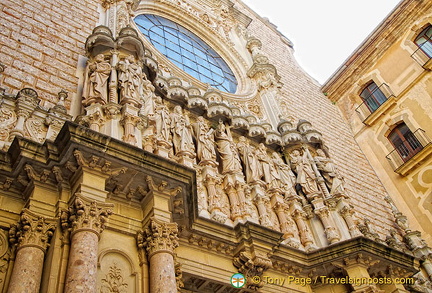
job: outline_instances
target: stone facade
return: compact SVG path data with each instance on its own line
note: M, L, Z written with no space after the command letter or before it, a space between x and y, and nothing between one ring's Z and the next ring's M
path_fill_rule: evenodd
M207 0L201 1L71 1L38 3L8 0L1 4L2 24L0 50L2 98L1 107L0 200L1 290L8 292L83 292L237 292L229 280L237 272L247 278L241 292L330 292L407 292L412 289L427 291L432 270L429 260L430 250L419 233L410 229L403 214L397 209L355 141L338 108L320 94L320 86L299 67L293 57L293 44L271 25L240 2ZM239 85L235 93L222 92L186 74L159 52L139 31L133 18L141 14L155 14L177 22L191 31L214 49L230 65Z
M431 52L427 50L431 43L430 38L419 39L422 33L431 32L431 12L432 4L428 1L403 1L373 33L374 37L366 40L348 60L343 68L336 72L327 82L322 89L331 101L338 105L354 133L356 139L391 196L396 213L402 214L410 221L411 229L420 231L429 246L432 242L432 228L431 203L432 187L431 166L432 162L431 151L431 126L432 121L431 110L431 84L432 80L431 69ZM376 88L368 95L363 94L366 87L370 87L376 84Z

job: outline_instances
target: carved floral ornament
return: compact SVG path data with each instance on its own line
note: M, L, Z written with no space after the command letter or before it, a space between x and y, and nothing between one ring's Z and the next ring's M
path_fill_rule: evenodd
M49 245L50 240L53 235L56 225L56 219L44 217L42 217L25 208L21 214L19 222L15 225L11 225L9 232L9 242L14 245L18 245L18 249L28 246L37 247L45 252Z
M174 255L174 249L178 247L178 229L176 223L170 223L162 222L156 219L152 218L150 222L148 227L143 231L138 232L137 237L137 244L139 249L144 249L147 253L148 260L155 254L163 252L168 253Z
M63 210L60 219L63 230L71 230L71 236L75 233L81 231L91 231L95 233L99 236L104 229L108 218L112 213L113 204L97 202L76 193L71 205L67 211Z

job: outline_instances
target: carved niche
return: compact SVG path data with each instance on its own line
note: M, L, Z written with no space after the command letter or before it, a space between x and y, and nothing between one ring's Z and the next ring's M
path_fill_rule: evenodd
M98 269L97 292L104 293L133 293L139 291L137 274L132 259L123 251L115 249L109 249L101 252L98 259Z

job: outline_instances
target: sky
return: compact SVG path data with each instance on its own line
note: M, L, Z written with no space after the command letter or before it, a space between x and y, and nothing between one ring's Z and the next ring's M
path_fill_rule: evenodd
M277 26L279 31L294 43L295 57L304 70L321 84L325 82L381 22L396 6L401 0L282 0L242 0L245 4L252 8L258 15L268 18L270 22Z

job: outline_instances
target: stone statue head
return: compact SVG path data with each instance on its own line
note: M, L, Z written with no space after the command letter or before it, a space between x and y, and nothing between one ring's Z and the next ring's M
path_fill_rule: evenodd
M174 112L178 114L182 114L182 110L181 106L178 105L174 107Z
M96 55L94 59L96 62L101 62L105 61L105 57L104 54L101 53L101 54Z

